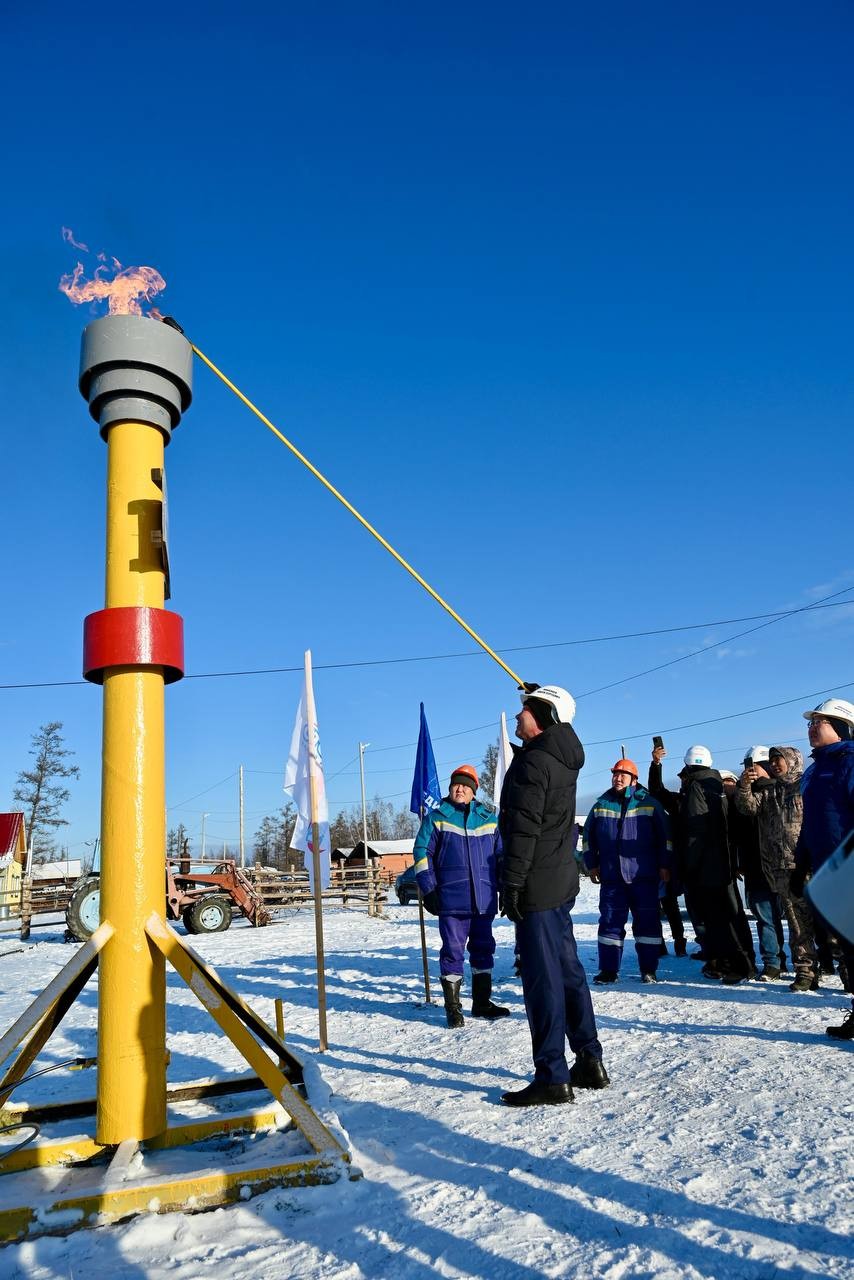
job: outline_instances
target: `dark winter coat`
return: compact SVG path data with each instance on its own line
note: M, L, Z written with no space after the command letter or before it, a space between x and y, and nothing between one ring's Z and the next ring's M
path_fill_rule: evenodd
M735 793L735 808L741 814L754 816L758 824L761 863L764 876L771 888L778 892L784 890L795 863L795 850L802 825L803 803L800 791L803 766L803 758L800 751L792 747L778 748L787 759L789 771L780 778L762 779L751 785L747 779L740 780Z
M503 884L521 890L520 905L525 912L549 910L577 896L579 879L572 838L574 821L577 775L584 762L583 748L572 726L562 723L548 726L543 732L516 749L501 790L499 824L503 846Z
M854 741L841 741L815 749L812 753L814 763L807 769L802 779L803 823L796 851L796 863L799 869L814 872L826 861L854 826Z
M658 884L660 869L670 870L672 863L672 846L670 838L670 821L662 805L642 786L637 785L621 793L611 788L596 801L587 818L583 834L583 857L588 870L598 870L602 883L619 882L630 884L638 880L651 880Z
M494 917L497 909L497 864L501 852L495 812L476 802L459 806L446 797L439 807L425 816L415 841L414 854L415 873L423 896L438 888L440 915L460 915L479 914Z
M732 884L735 879L729 847L727 825L727 801L719 771L701 766L689 766L682 770L682 785L679 793L671 792L663 786L661 765L652 762L649 772L649 789L670 814L673 822L677 862L681 879L691 888L721 888Z
M764 870L761 853L761 840L759 826L755 813L741 809L738 805L736 793L728 798L727 826L731 855L738 870L741 874L746 888L752 891L765 891L771 886ZM771 785L770 779L761 779L756 785L757 789L766 785Z

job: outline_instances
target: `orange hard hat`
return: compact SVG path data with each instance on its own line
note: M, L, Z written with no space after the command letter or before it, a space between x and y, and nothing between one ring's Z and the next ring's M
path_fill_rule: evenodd
M479 784L479 779L475 767L469 764L463 764L455 768L452 773L450 781L452 785L457 782L471 787L476 794Z
M631 760L623 758L617 761L612 768L612 773L619 771L631 773L637 780L639 776L637 765Z

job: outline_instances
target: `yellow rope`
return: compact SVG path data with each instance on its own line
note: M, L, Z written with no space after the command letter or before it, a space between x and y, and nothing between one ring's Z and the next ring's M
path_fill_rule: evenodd
M192 350L203 362L234 394L292 453L395 559L502 669L519 685L523 683L521 679L486 643L435 590L390 544L377 530L274 425L229 379L198 347L191 343Z

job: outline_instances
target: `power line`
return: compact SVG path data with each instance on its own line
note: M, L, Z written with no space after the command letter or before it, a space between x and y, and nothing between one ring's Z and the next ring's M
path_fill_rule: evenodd
M798 614L849 605L851 601L837 601L833 603L819 602L793 609L761 614L631 632L518 646L502 646L496 652L510 654L622 641L767 619L778 621ZM314 670L333 670L392 665L410 664L484 656L482 649L392 658L357 660L314 664ZM195 680L295 673L303 672L303 665L296 666L189 673L185 675L184 680ZM7 683L0 684L0 691L60 687L83 687L91 683L84 680L61 680ZM673 661L675 662L709 651L718 645L710 645ZM652 668L617 683L622 683L661 668ZM854 586L834 594L839 595L852 591ZM734 636L716 643L723 644L738 637ZM602 691L598 689L589 691L579 697ZM822 601L829 601L833 597L824 597Z
M585 745L589 747L614 744L620 742L632 741L657 734L671 733L717 723L793 704L797 702L803 702L845 689L854 688L854 681L849 680L835 684L828 688L807 693L797 697L701 721L662 728L658 727L645 733L628 735L624 734L608 739L593 741Z
M775 624L797 614L805 612L815 607L821 607L825 602L852 591L854 587L850 586L820 599L814 606L805 606L789 611L759 625L740 632L676 658L588 691L575 695L578 699L608 690L682 662L699 655L708 653L721 646Z

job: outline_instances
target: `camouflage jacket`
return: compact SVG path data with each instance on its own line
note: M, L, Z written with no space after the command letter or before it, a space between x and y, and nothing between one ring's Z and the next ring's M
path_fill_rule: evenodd
M735 791L735 804L740 813L756 815L758 822L762 871L773 889L787 878L795 863L794 853L803 820L803 802L800 790L803 761L802 753L794 747L777 748L787 759L789 766L788 772L780 778L760 781L753 785L742 776Z

